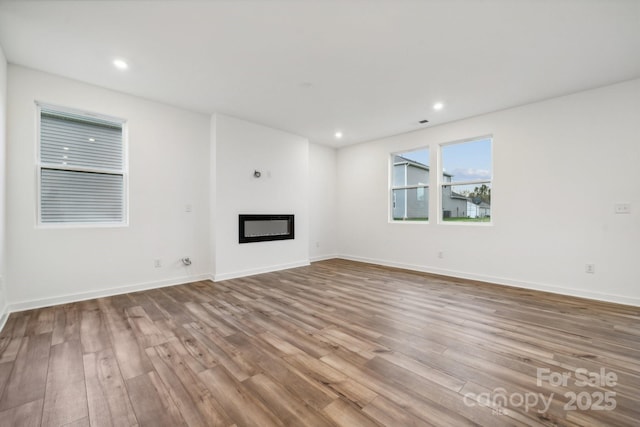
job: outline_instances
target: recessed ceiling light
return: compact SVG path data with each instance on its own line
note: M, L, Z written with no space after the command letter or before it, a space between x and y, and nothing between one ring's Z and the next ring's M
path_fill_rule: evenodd
M337 139L341 139L343 135L344 134L340 131L336 131L338 132L335 132L335 138Z
M67 147L63 147L63 150L69 150L69 148Z
M439 110L443 109L444 106L443 103L439 102L435 104L434 103L433 107L435 110Z
M89 138L88 141L91 142L95 142L95 138Z
M114 66L119 69L122 70L124 70L128 68L128 64L123 60L121 59L117 59L113 61Z

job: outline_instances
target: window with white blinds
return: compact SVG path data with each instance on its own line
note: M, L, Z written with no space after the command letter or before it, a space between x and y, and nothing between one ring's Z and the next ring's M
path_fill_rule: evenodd
M39 219L41 224L76 224L99 223L122 224L126 223L126 166L124 144L123 120L110 119L50 106L39 105L40 132L39 151Z

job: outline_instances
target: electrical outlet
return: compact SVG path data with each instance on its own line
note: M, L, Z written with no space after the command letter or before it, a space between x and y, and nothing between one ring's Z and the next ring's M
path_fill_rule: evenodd
M162 261L159 259L155 259L154 262L154 267L157 268L161 268L162 266Z
M590 274L594 274L595 272L595 265L593 264L586 264L585 267L585 272Z

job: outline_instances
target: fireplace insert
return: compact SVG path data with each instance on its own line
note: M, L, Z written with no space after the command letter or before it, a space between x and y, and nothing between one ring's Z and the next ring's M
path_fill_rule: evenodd
M257 214L245 215L247 214L239 214L239 243L246 243L294 239L294 215L283 214L279 215Z

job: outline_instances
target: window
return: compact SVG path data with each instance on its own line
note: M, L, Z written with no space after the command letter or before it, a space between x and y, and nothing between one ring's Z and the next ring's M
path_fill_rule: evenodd
M39 224L125 224L127 219L126 210L126 161L124 145L124 121L45 105L38 105L39 135L38 177L39 185Z
M429 197L429 150L426 148L418 150L400 153L391 154L391 218L395 221L427 221L429 213L428 201Z
M442 222L486 223L491 221L492 156L492 137L485 137L466 141L441 145L441 163L442 167L441 194L441 201Z

